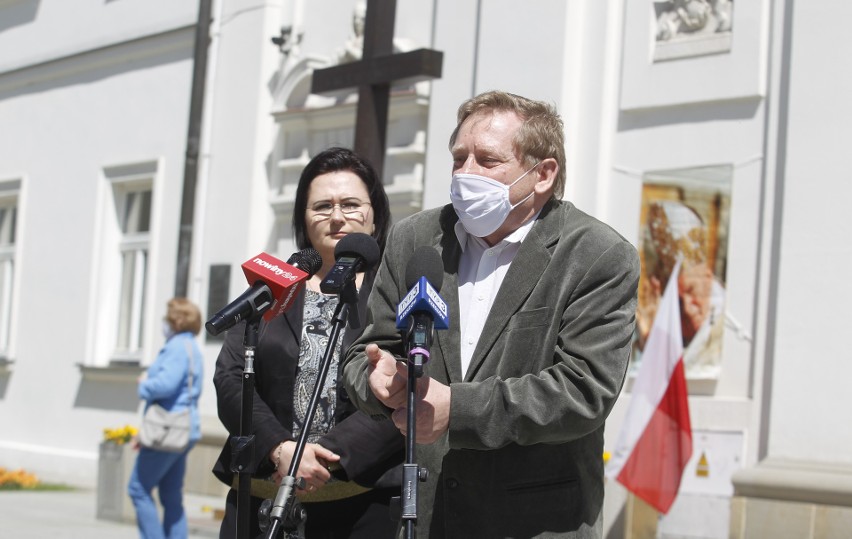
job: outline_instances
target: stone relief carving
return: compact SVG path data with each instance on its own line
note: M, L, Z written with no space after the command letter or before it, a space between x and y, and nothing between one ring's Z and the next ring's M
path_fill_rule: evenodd
M366 2L362 1L358 1L354 7L352 19L352 28L353 32L349 37L342 48L338 52L338 63L346 63L360 60L362 56L363 46L363 38L366 15Z
M657 16L656 41L667 41L701 35L730 32L732 28L732 18L733 0L666 0L653 2Z
M360 0L355 5L352 18L352 33L342 47L337 53L337 62L341 64L356 61L362 59L363 45L363 39L366 15L366 1ZM393 50L395 53L400 52L405 52L413 49L413 45L409 40L395 37L393 40Z
M733 0L654 0L654 7L656 16L654 60L658 61L712 54L725 53L730 51L732 40L733 12Z
M279 112L291 109L310 109L327 107L335 104L356 102L358 93L357 88L347 88L322 94L322 95L310 93L312 71L330 66L358 61L362 59L367 6L365 0L357 0L354 5L351 21L351 33L342 45L332 49L326 54L303 51L304 36L306 31L304 25L300 23L282 27L279 35L272 38L272 43L277 46L282 54L279 68L269 84L274 97L273 111ZM415 41L406 38L393 37L393 53L407 52L416 49ZM428 81L422 81L405 88L396 85L394 90L409 89L424 97L429 94L430 86Z

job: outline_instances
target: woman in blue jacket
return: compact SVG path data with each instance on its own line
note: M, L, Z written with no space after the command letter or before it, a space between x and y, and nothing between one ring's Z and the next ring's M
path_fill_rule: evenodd
M189 408L191 413L190 443L183 452L167 452L140 446L136 464L129 480L128 493L135 507L140 537L145 539L164 538L174 539L186 538L188 534L186 517L183 506L182 493L188 453L200 437L200 424L198 404L203 378L203 357L193 336L199 333L201 326L201 315L199 309L185 298L173 298L168 302L164 325L166 342L153 363L141 378L138 388L139 397L146 401L145 409L155 402L169 411L179 411ZM163 522L160 521L151 490L158 487L160 501L163 507Z

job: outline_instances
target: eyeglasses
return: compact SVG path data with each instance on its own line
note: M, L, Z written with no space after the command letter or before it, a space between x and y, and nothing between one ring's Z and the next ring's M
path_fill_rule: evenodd
M351 199L340 203L322 202L315 203L310 209L313 215L314 220L322 220L330 218L334 212L335 208L339 208L346 219L364 219L364 207L372 204L369 202L364 202L357 199Z

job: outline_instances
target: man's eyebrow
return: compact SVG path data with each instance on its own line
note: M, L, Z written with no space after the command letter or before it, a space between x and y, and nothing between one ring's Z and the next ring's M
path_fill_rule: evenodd
M500 156L504 154L495 146L488 144L479 144L474 147L473 152L475 154L487 154ZM451 154L455 155L458 151L468 151L465 146L461 145L454 145L450 150Z

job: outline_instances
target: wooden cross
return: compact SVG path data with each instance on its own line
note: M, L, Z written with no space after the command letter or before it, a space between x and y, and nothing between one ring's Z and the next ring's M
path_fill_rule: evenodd
M396 0L368 0L364 26L362 60L314 71L311 92L319 94L347 88L358 87L358 100L355 132L354 151L369 161L375 168L380 182L382 179L386 144L387 124L391 82L408 84L441 77L443 52L427 49L419 49L404 53L393 54L393 39L395 19Z

